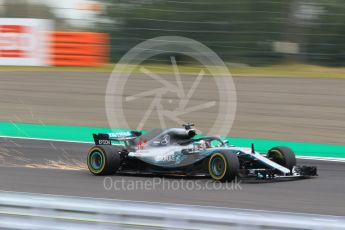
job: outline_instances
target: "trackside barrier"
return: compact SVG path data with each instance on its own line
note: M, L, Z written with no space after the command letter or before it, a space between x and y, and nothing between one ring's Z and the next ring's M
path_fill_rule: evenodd
M345 229L345 218L341 217L321 215L248 210L198 206L140 202L85 198L70 197L50 195L4 192L0 192L0 229L7 229L11 230L16 229L52 229L56 230L73 229L81 229L85 230L92 229L164 229L243 229L279 229L290 230L294 229L313 230L326 230Z
M49 41L50 50L49 51L51 58L50 65L57 66L99 66L108 63L108 35L104 33L84 32L50 32Z

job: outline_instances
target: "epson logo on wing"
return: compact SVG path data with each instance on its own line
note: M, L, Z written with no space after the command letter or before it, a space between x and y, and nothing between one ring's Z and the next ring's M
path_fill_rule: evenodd
M109 140L99 140L99 145L111 145L111 141Z

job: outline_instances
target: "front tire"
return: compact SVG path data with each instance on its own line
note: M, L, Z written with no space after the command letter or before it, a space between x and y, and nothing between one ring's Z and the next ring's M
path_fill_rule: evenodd
M290 148L282 146L277 146L279 147L275 147L269 150L267 154L267 158L282 166L283 166L291 170L296 164L296 158L294 153Z
M119 169L121 162L121 158L119 152L120 149L115 146L108 146L106 145L102 146L98 146L96 145L90 149L87 158L87 164L89 171L93 174L98 176L105 175L109 175L113 174Z
M218 151L213 153L209 159L208 166L208 170L210 175L214 180L224 182L228 181L229 182L233 180L238 176L240 164L239 165L239 160L236 154L231 153L227 151Z

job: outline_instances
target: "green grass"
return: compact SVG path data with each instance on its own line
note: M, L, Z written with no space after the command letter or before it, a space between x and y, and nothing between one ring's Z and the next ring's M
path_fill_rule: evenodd
M252 67L240 66L233 67L229 66L228 68L233 76L246 76L261 77L265 76L274 77L290 77L325 78L345 78L345 67L328 67L312 65L298 64L283 64L279 65L274 65L259 67ZM24 67L4 66L0 67L0 71L26 71L49 72L100 72L111 73L115 66L114 64L108 64L101 67ZM172 65L154 64L145 64L140 66L142 66L156 73L169 74L173 73ZM184 74L189 74L193 75L198 74L202 67L197 65L179 65L179 71ZM125 65L123 69L126 71L133 67L132 65ZM135 73L140 73L139 66L133 69ZM210 69L215 68L211 66Z

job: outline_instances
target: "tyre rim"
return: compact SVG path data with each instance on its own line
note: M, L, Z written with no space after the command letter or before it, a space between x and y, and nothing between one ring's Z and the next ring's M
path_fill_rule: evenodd
M272 150L270 154L270 158L275 162L281 165L284 165L285 164L285 160L284 155L280 152L276 150Z
M103 157L101 153L97 151L96 151L91 154L90 159L91 167L95 170L100 170L98 169L102 168L103 164Z
M225 167L225 163L223 159L219 157L215 157L212 161L211 164L211 168L214 175L218 177L222 175L224 173Z

